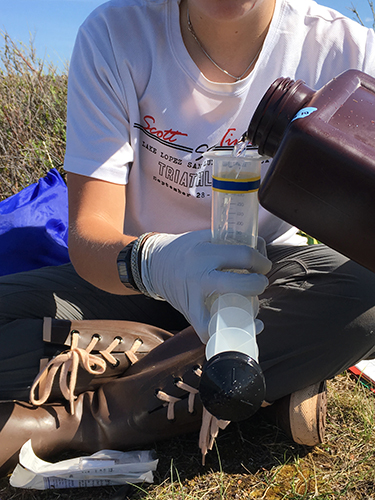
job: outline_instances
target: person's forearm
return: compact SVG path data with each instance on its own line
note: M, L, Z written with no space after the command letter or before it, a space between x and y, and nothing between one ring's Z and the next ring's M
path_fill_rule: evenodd
M71 260L78 274L87 281L99 288L108 292L116 294L128 294L139 293L129 289L122 284L119 278L117 267L117 257L120 251L136 237L124 235L119 232L104 220L94 216L90 216L78 223L71 224L69 230L69 252Z

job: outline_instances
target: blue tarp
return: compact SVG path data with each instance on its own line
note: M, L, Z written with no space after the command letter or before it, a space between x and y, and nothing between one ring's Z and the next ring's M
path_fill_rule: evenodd
M68 247L68 201L66 184L56 169L51 169L47 175L36 183L31 185L0 203L0 276L33 269L51 265L59 265L69 262Z

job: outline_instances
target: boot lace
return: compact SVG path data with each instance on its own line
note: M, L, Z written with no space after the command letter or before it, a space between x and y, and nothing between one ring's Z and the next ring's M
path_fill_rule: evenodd
M209 450L212 450L213 445L220 429L225 429L230 422L231 421L221 420L216 418L203 407L202 418L202 422L199 437L199 445L202 455L202 465L205 465L205 458ZM174 420L175 416L174 409L176 403L182 399L174 396L173 396L159 389L156 394L157 398L164 402L164 406L167 406L167 420ZM194 408L195 397L199 390L187 384L182 380L175 380L175 385L188 393L188 412L193 414ZM202 372L200 368L196 368L192 371L199 377L201 376Z
M80 333L74 329L71 333L71 346L69 351L63 352L51 359L42 371L37 376L34 381L30 391L30 399L31 403L38 406L46 402L50 395L57 372L60 368L59 383L59 387L64 398L70 402L70 413L74 415L74 402L77 397L74 393L76 388L79 365L89 373L93 375L100 375L104 374L108 363L115 367L119 365L119 360L112 355L112 351L122 342L122 338L117 336L109 345L106 349L99 351L99 354L92 354L92 351L100 340L100 335L94 333L88 346L84 349L78 347ZM124 352L132 365L138 360L135 354L142 344L141 339L136 339L129 350ZM35 395L38 388L38 397Z

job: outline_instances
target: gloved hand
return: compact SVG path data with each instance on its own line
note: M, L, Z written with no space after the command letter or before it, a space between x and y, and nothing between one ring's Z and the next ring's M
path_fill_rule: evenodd
M205 305L206 298L212 294L237 293L249 296L256 296L262 293L268 284L268 280L264 275L271 269L271 262L257 250L245 245L238 245L216 244L211 243L211 230L202 230L177 235L167 234L154 234L147 239L142 249L141 271L143 284L152 297L166 300L176 309L184 315L187 320L194 328L201 340L206 343L208 339L207 329L210 318L209 312ZM226 269L247 269L251 274L240 274L222 271Z

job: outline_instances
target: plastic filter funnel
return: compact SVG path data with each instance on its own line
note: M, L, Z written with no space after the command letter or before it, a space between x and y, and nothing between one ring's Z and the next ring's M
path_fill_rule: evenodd
M225 294L218 297L211 308L211 318L208 329L209 337L210 337L206 347L206 356L208 360L220 352L223 352L235 350L246 354L257 361L259 352L255 337L256 334L255 329L253 309L252 303L244 296L237 294Z
M260 407L265 397L265 383L263 374L258 362L258 351L252 299L238 294L230 293L212 297L207 305L210 310L211 318L208 331L209 337L206 348L207 362L204 366L199 389L202 402L208 411L219 419L238 421L251 417ZM247 148L237 155L235 151L218 150L204 154L205 158L212 161L213 181L212 212L212 243L237 244L246 244L255 248L257 241L258 213L258 201L257 194L260 182L260 166L264 157L260 156L255 148ZM248 272L245 270L232 270L236 272Z

